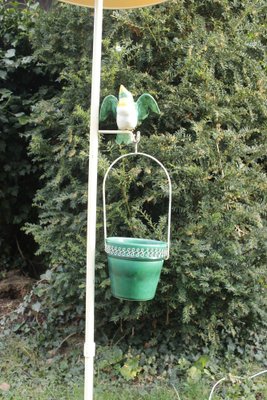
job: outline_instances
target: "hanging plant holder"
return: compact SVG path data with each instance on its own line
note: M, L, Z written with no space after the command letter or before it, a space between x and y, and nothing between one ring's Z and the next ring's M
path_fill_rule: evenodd
M103 183L103 201L104 223L105 250L108 257L108 264L111 283L111 290L114 297L127 300L138 301L146 301L154 298L159 280L164 260L169 259L170 243L171 203L171 194L172 190L170 177L165 167L154 157L149 154L137 152L123 155L116 159L110 166L105 175ZM164 171L168 180L169 192L168 220L167 235L167 241L152 240L148 239L123 237L107 237L106 210L106 192L105 188L107 176L116 163L129 156L143 156L151 159L157 163Z

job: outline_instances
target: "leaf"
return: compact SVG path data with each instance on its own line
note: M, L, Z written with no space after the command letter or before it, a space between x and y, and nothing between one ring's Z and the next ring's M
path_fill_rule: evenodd
M4 62L6 66L14 66L15 62L15 61L8 58L4 58L3 61Z
M199 369L201 369L205 368L209 360L209 357L206 355L202 355L195 363L194 365Z
M40 311L41 307L41 303L37 301L36 303L35 303L31 306L32 310L37 312L38 313Z
M187 372L189 382L190 381L198 382L201 378L201 370L197 368L194 366L192 366Z
M77 150L73 149L69 151L68 156L68 157L72 158L71 157L75 156L76 152L76 151Z
M32 56L26 56L21 59L21 64L28 64L35 58Z
M45 280L50 281L52 276L52 272L51 270L47 270L47 271L39 277L43 280Z
M0 79L1 79L5 80L7 76L7 72L3 70L0 70Z
M12 93L10 90L6 89L2 88L4 89L0 89L0 96L1 94L0 101L1 101L7 98L9 98Z
M16 52L14 48L7 50L7 52L6 52L4 57L6 58L10 58L14 57Z
M106 279L105 279L100 283L100 287L103 288L109 287L110 285L110 279L108 278Z
M134 359L128 359L124 365L120 368L120 372L123 377L127 380L131 380L134 379L141 370L141 369L139 366L139 362L137 358L132 358Z
M20 125L25 125L29 122L30 118L28 116L24 115L18 118Z

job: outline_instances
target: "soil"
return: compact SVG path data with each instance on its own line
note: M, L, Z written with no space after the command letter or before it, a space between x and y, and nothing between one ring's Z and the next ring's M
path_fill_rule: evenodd
M24 296L30 291L34 282L32 279L24 276L17 270L13 270L8 272L7 272L0 282L0 318L8 314L16 309L22 301Z

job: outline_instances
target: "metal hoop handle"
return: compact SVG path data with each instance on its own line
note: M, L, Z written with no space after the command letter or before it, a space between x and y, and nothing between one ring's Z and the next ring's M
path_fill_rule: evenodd
M168 218L167 241L168 246L167 250L167 255L165 259L169 259L170 249L170 244L171 222L171 216L172 194L172 189L171 180L169 174L167 170L161 162L154 157L148 154L140 152L133 152L135 153L130 153L123 155L119 157L114 161L112 163L109 167L105 174L103 182L103 205L104 227L104 240L106 241L107 237L107 233L106 210L106 180L108 176L109 173L115 164L120 161L120 160L129 156L136 156L138 155L146 157L151 159L154 161L163 169L168 180L169 192Z

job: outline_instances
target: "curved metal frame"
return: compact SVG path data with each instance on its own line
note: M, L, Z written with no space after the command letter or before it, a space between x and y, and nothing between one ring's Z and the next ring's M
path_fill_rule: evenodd
M163 169L168 180L169 192L168 218L167 241L168 246L168 250L167 255L165 259L169 259L170 249L170 244L171 222L171 215L172 193L172 189L171 180L169 174L167 170L161 162L154 157L148 154L140 152L133 152L121 156L119 157L114 161L112 163L109 167L105 174L103 182L103 205L104 227L104 240L106 241L107 237L107 233L106 212L106 180L108 176L109 173L115 164L122 159L131 156L143 156L153 160L154 161Z

